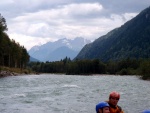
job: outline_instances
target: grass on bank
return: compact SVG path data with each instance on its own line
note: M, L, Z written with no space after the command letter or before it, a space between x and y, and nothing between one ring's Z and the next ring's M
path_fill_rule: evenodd
M21 74L26 74L35 73L29 69L24 69L16 68L12 68L8 67L0 66L0 72L3 71L7 71L16 73Z

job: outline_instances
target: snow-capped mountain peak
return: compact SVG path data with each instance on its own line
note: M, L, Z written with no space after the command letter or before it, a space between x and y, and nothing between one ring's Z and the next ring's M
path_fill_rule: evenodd
M69 57L73 57L71 58L72 60L74 56L75 57L84 46L86 44L92 42L81 37L78 37L74 39L73 40L65 38L57 40L58 41L52 42L47 42L47 43L40 46L35 46L31 48L28 52L29 52L29 55L41 61L51 61L51 58L52 56L56 58L57 58L58 55L58 52L57 55L57 56L55 56L56 55L51 55L53 54L51 53L56 54L56 52L53 51L59 50L58 49L58 47L60 52L61 48L63 48L62 51L64 51L64 47L68 48L65 52L66 56ZM60 59L61 57L60 55L59 57L60 58L55 60L62 60ZM71 55L71 53L75 54L73 55ZM62 56L62 58L63 57L65 56ZM68 54L67 52L68 50ZM73 52L71 52L72 50ZM53 59L54 59L53 57L52 60Z

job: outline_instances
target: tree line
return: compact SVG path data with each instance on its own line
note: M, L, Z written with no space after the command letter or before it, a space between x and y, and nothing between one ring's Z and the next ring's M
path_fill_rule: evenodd
M69 57L68 59L67 57L59 61L51 62L48 61L44 63L45 62L29 62L29 56L26 49L14 40L10 40L10 39L6 32L4 32L8 30L5 18L0 14L0 67L2 66L20 68L26 68L27 66L33 70L39 73L64 73L68 75L81 75L100 74L110 74L129 75L142 75L142 78L145 79L150 79L150 59L130 59L130 58L119 60L121 61L113 61L103 62L98 59L88 60L79 60L77 59L72 61Z
M68 75L82 75L99 74L106 74L129 75L141 75L143 79L147 79L150 78L150 59L131 59L129 58L118 61L113 61L103 62L98 59L88 60L77 60L71 61L70 58L65 57L67 58L64 59L59 61L51 62L31 62L27 65L33 70L39 73L64 73Z
M19 68L26 68L27 64L29 61L29 56L26 49L14 40L10 40L10 39L6 32L4 32L8 30L5 18L0 14L0 66L12 67Z

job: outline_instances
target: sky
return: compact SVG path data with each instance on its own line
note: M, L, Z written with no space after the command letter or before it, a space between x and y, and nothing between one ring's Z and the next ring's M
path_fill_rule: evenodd
M150 6L150 0L0 0L0 13L6 20L8 31L6 31L10 39L14 39L15 41L20 43L20 45L25 47L28 51L34 46L43 44L49 41L55 41L62 38L73 39L77 37L82 37L89 40L93 41L101 36L106 34L115 28L119 27L134 17L146 8Z

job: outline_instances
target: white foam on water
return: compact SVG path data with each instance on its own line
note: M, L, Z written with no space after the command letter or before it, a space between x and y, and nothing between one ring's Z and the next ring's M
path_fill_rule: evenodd
M11 96L11 98L24 97L26 97L26 95L24 94L15 94Z
M62 87L75 88L81 88L77 85L72 85L66 84L63 86Z

